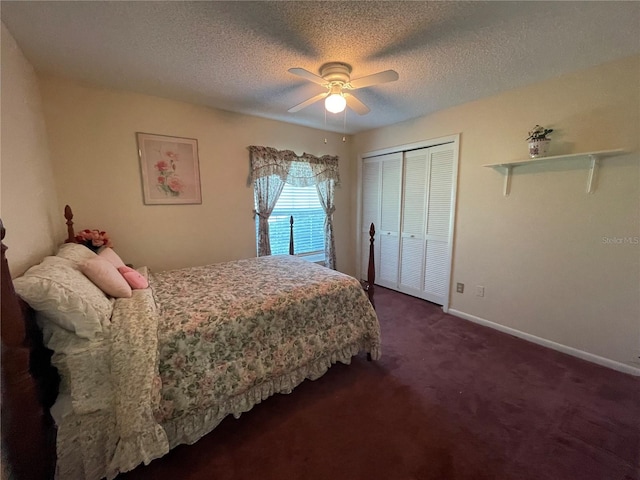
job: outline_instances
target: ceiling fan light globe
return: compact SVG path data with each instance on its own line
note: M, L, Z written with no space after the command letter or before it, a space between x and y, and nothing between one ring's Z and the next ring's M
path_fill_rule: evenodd
M326 110L332 113L339 113L345 110L346 104L346 99L340 94L335 93L326 97L325 102L325 106Z

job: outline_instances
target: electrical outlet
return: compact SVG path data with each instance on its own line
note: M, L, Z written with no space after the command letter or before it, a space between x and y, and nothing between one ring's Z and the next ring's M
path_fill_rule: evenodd
M457 283L456 290L457 293L463 293L464 291L464 284L462 283Z
M476 285L476 296L480 297L484 297L484 286L482 286L478 285L477 287Z

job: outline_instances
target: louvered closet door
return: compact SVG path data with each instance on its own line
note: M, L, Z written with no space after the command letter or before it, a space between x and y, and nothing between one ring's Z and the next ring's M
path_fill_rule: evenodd
M450 276L450 236L451 228L454 161L454 149L450 144L429 148L428 156L426 220L426 244L424 270L424 285L422 298L441 305L445 304Z
M400 268L400 275L399 290L405 293L416 296L422 296L423 284L426 211L426 192L428 148L415 151L407 152L405 156L401 237Z
M369 251L370 243L369 230L371 223L374 223L377 233L379 239L380 221L380 215L381 195L380 197L382 174L382 162L378 159L368 159L363 162L362 179L362 211L361 234L361 268L360 279L367 279ZM374 259L376 267L379 265L380 255L379 257L380 247L378 239L374 243Z
M380 258L376 271L376 283L382 286L398 289L399 251L399 239L402 171L402 153L395 153L382 156L381 206L379 234Z

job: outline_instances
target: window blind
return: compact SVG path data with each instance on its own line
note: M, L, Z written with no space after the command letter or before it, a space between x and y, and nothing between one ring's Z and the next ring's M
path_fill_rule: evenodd
M324 226L325 214L318 197L316 186L304 187L296 187L286 183L269 219L269 235L272 255L288 254L289 248L290 216L294 216L294 246L296 255L324 254Z

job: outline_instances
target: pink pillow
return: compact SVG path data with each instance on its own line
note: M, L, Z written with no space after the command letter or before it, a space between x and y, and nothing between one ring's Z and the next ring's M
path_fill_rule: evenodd
M118 298L128 298L132 296L132 292L131 288L125 279L119 274L117 270L112 264L98 256L80 263L78 269L107 295Z
M125 266L125 264L122 260L112 248L106 247L101 250L98 255L103 259L107 261L113 265L116 269Z
M138 272L131 268L126 266L122 266L117 269L124 278L128 284L132 289L144 289L149 287L148 282L146 278Z

